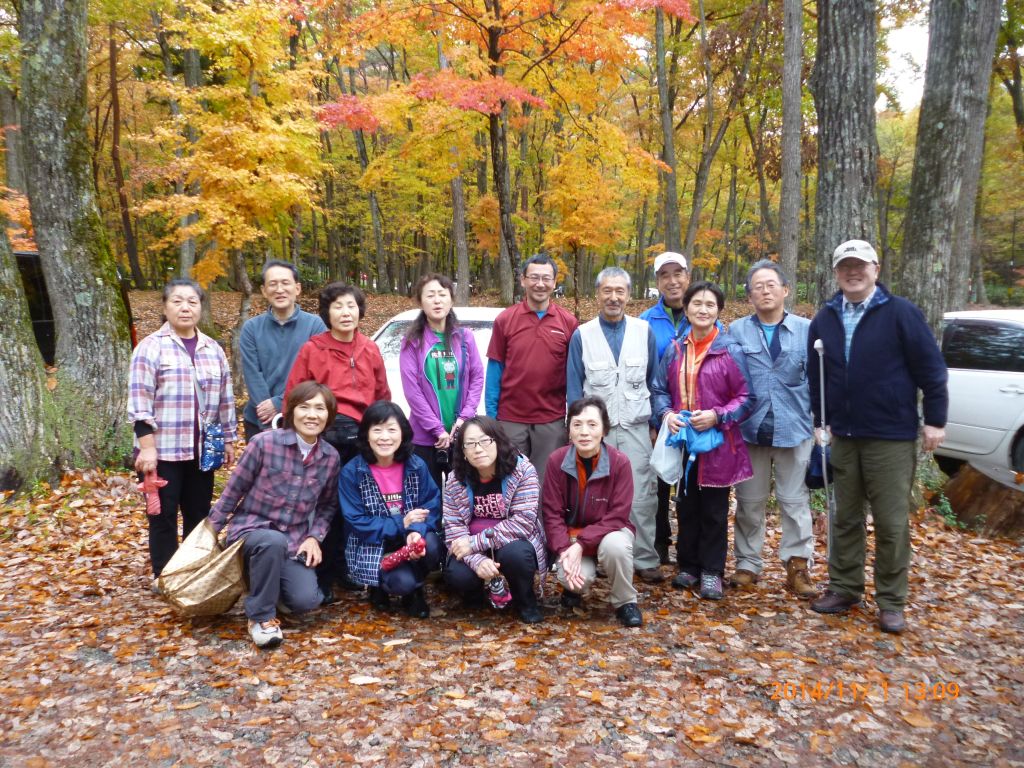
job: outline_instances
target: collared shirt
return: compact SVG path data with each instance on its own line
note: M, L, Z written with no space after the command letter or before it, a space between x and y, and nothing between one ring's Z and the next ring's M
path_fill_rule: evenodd
M289 428L263 432L253 437L248 444L219 499L209 514L209 521L218 532L227 523L229 527L228 541L233 542L250 530L267 529L279 531L287 536L289 555L294 555L303 541L309 537L322 541L332 520L339 514L337 483L341 468L337 450L320 438L304 461L296 433Z
M181 340L166 322L159 330L144 339L133 352L129 373L128 411L131 422L144 421L154 429L157 455L161 461L185 461L195 458L196 395L193 377L193 363ZM222 349L214 340L197 330L198 338L195 354L195 368L203 394L206 416L221 422L226 440L232 441L236 438L237 424L229 365Z
M810 394L807 384L807 342L810 320L788 312L774 330L780 345L780 354L773 360L756 314L738 319L729 325L729 333L741 344L750 378L750 385L756 398L754 408L749 417L741 423L741 431L746 442L756 445L758 431L769 409L773 412L774 422L773 447L796 447L812 435L813 423L810 407Z
M855 303L848 300L844 294L842 304L843 304L842 319L845 336L845 357L849 361L849 354L854 333L856 328L866 309L875 295L877 289L872 289L872 291L863 301Z

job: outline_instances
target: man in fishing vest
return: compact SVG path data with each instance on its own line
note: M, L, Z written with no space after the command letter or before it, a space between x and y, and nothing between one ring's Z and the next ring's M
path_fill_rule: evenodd
M633 557L635 574L651 583L663 581L659 556L655 548L657 499L656 492L656 477L650 465L652 446L650 427L652 383L659 367L655 335L647 322L627 315L625 309L630 297L631 281L629 274L619 267L609 267L597 274L596 291L601 313L598 317L580 326L570 340L567 367L567 401L571 403L585 395L599 396L606 404L611 426L606 442L626 454L631 464L634 486L631 520L636 529Z

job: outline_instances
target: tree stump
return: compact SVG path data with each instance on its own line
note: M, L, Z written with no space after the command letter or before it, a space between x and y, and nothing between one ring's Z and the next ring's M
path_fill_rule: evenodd
M957 518L970 527L979 529L984 535L1018 538L1024 533L1024 489L1016 490L992 480L969 465L965 465L945 485L944 492Z

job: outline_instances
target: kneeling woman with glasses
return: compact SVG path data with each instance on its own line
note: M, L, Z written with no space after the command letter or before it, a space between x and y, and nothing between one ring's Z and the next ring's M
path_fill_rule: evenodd
M390 609L390 596L401 596L403 609L410 617L423 618L430 616L423 587L427 574L438 569L443 551L439 536L441 505L440 494L425 462L413 453L411 425L400 408L390 401L377 401L367 408L359 424L358 445L360 453L343 468L339 482L339 495L346 535L346 553L350 577L354 582L368 586L371 606L384 610ZM387 571L381 568L384 556L407 545L409 549L404 562Z
M444 497L444 526L449 555L445 570L445 581L468 602L482 602L486 588L500 595L500 579L504 578L521 621L536 624L543 619L534 589L534 579L538 571L546 572L546 547L539 512L539 488L536 470L526 457L518 454L498 423L487 416L476 416L466 421L454 441L453 473L447 482Z

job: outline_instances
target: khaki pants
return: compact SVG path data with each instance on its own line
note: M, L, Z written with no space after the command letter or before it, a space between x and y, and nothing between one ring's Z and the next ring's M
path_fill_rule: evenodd
M650 464L652 446L649 424L645 421L639 424L614 426L604 441L622 452L630 459L634 489L630 520L635 527L634 568L639 569L660 567L660 557L655 548L657 508L657 478Z
M564 419L549 423L529 424L505 421L499 422L506 435L520 453L526 456L534 466L537 472L539 486L542 488L548 459L556 449L569 443Z
M793 556L812 560L814 543L808 491L805 482L806 471L814 441L809 438L798 446L784 449L746 444L754 473L751 478L736 485L737 504L734 533L736 568L759 574L763 567L762 553L765 536L765 510L771 488L774 467L775 495L779 506L782 532L779 555L784 564Z
M633 585L633 547L634 537L627 527L607 534L598 547L597 558L583 556L581 568L585 583L579 594L585 595L589 593L599 568L609 580L609 601L613 608L617 609L623 605L637 602L637 593ZM557 563L557 577L560 584L568 590L562 565Z
M865 589L866 531L865 501L869 502L875 530L875 599L880 610L902 610L906 602L911 551L909 529L909 501L916 460L917 441L898 441L833 437L831 454L836 502L836 513L832 533L832 547L829 563L830 591L849 597L861 597Z

